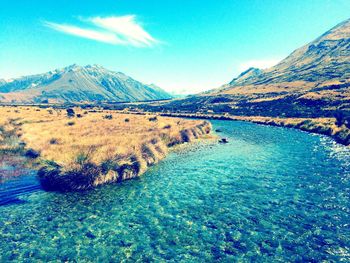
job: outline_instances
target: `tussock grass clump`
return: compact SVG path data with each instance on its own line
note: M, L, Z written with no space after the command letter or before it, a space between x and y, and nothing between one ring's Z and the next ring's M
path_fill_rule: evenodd
M12 119L7 122L1 122L0 120L0 155L13 154L23 153L25 144L19 140L19 136L17 134L17 130L18 126L15 126L14 119Z
M75 122L73 121L69 121L68 123L67 121L67 126L71 126L75 125Z
M155 117L150 117L148 120L152 122L154 122L158 120L157 116L153 116Z
M35 159L39 157L40 155L41 154L37 151L33 149L29 149L25 152L25 156L29 158Z
M103 118L108 120L112 120L113 118L114 117L110 114L108 115L104 115Z
M113 119L103 117L111 115L111 111L98 110L91 114L85 114L80 108L72 108L75 117L84 113L84 118L67 121L67 115L56 110L57 114L50 114L47 110L38 112L34 106L24 111L19 108L20 113L5 113L8 108L3 106L0 110L0 126L6 125L7 129L12 127L17 147L18 141L25 143L21 148L31 149L41 154L34 159L39 165L38 175L43 186L48 190L71 191L88 189L102 184L121 181L139 176L146 171L147 167L153 165L166 156L169 147L206 136L211 130L210 123L205 121L142 115L117 113L113 112ZM20 128L21 135L20 141L16 134ZM3 136L0 132L0 141ZM6 135L6 140L10 138Z
M58 144L59 142L59 140L55 138L51 138L49 142L51 144Z
M75 116L75 111L71 108L70 108L66 109L66 111L67 117L71 118Z

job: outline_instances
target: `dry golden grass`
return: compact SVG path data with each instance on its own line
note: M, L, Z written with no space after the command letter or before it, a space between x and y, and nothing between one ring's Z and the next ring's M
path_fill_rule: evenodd
M313 88L315 83L303 81L296 81L294 82L286 82L267 84L252 85L236 86L233 88L228 88L224 90L217 92L219 93L218 94L241 95L262 94L271 93L275 93L282 94L285 92L304 92Z
M148 143L153 140L168 140L167 143L173 138L175 139L180 136L180 131L194 127L203 121L186 120L162 117L157 117L157 121L152 121L148 120L153 116L148 115L116 114L110 111L106 111L84 114L85 110L74 109L76 114L80 114L84 117L78 118L67 118L65 110L41 109L30 107L18 107L14 108L0 107L0 124L10 128L9 119L15 119L20 128L18 133L21 135L21 140L25 142L28 148L31 148L41 152L41 156L48 160L53 160L61 165L68 165L75 161L76 156L81 153L90 153L90 158L94 163L98 163L111 156L120 155L127 155L139 150L144 143ZM112 119L104 119L104 115L112 115ZM52 110L52 114L48 113Z
M179 117L186 117L208 119L235 120L248 121L256 123L261 124L286 127L290 128L294 128L313 133L323 134L329 136L333 137L336 141L345 145L350 145L350 130L344 123L340 126L336 125L336 118L282 118L274 117L252 116L235 116L227 114L214 114L192 113L169 113L164 115Z
M21 106L23 107L0 107L0 124L6 131L13 130L24 144L26 149L32 149L40 153L40 160L60 166L60 173L68 173L73 170L77 171L87 164L99 166L112 162L119 167L127 163L133 163L137 159L138 167L137 171L138 175L144 172L147 167L155 163L166 155L168 147L197 138L204 137L210 132L210 124L204 121L162 117L153 115L141 115L117 113L112 111L90 111L74 108L75 117L69 118L65 109L46 109ZM113 181L118 175L107 172L104 177L95 178L94 184L100 184L108 180ZM124 175L123 180L136 175Z

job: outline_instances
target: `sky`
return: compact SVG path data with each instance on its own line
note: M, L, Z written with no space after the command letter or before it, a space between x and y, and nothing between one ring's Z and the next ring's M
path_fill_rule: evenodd
M0 78L8 79L25 75L41 73L73 64L85 65L97 64L114 71L122 72L146 84L153 83L174 94L190 94L218 87L228 82L249 67L268 68L289 55L293 50L313 40L337 24L350 17L350 0L344 0L180 0L106 0L100 1L44 0L0 0Z

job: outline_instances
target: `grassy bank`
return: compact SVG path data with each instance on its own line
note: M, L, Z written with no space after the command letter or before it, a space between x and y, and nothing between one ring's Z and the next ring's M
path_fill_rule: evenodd
M187 120L176 118L170 118L153 115L139 115L116 113L112 111L105 111L93 109L83 110L76 108L72 110L30 107L22 107L0 107L0 150L3 155L11 152L15 152L25 155L32 160L38 170L38 174L42 184L46 189L64 191L88 189L102 184L121 181L139 176L149 167L165 157L170 147L186 142L190 142L195 139L207 137L211 130L210 122L195 120Z
M256 123L274 126L278 126L299 129L308 132L325 135L332 137L336 141L344 145L349 146L350 144L350 129L345 126L344 124L339 126L336 123L336 118L312 118L314 119L306 118L281 118L259 117L237 117L238 120L249 121Z
M344 145L349 146L350 144L350 129L343 123L339 124L335 118L281 118L273 117L251 116L234 116L226 114L225 115L215 114L182 113L162 113L163 116L184 117L192 118L209 119L229 120L233 120L248 121L260 124L275 126L279 126L283 127L294 128L313 133L325 135L332 137L336 141Z

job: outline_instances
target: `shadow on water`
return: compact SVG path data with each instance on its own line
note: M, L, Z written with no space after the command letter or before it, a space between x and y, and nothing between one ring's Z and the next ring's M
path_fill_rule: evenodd
M12 156L8 156L0 160L0 206L22 204L27 202L22 198L28 195L37 191L41 190L41 186L36 177L36 172L25 168L20 164L24 161L19 157Z

